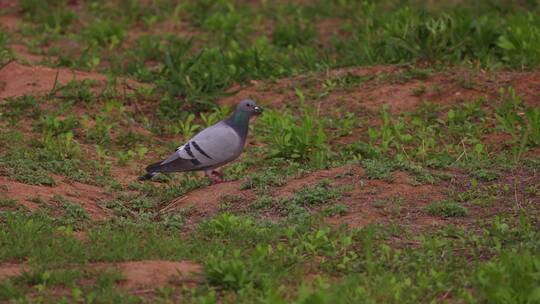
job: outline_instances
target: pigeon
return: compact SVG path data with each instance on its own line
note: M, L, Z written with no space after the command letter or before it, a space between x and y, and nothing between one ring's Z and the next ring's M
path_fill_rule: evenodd
M201 131L184 144L177 148L175 152L166 159L152 164L146 167L146 174L139 177L139 180L147 180L160 173L182 172L193 171L200 171L204 170L206 176L214 182L221 182L221 174L214 170L238 158L243 151L248 132L249 121L252 116L262 113L262 109L252 99L246 99L239 102L234 112L230 117L215 124Z

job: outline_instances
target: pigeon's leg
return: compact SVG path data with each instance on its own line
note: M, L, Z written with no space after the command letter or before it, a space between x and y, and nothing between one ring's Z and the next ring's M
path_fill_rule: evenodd
M222 178L221 173L215 170L205 170L205 175L214 183L218 183L223 182Z

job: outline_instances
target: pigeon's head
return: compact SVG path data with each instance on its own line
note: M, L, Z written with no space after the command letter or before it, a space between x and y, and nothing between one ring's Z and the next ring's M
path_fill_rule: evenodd
M250 99L245 99L240 102L237 106L237 111L241 111L249 113L253 115L257 115L262 113L262 108L256 105L255 101L254 101Z

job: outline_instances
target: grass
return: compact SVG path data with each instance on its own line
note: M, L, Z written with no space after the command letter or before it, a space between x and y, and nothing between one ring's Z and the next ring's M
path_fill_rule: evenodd
M319 227L280 225L261 226L251 219L224 214L201 224L195 235L186 239L149 227L110 224L89 230L88 242L80 242L67 231L59 234L50 233L56 228L44 219L9 214L0 239L4 245L0 253L2 259L18 259L29 255L38 265L58 267L66 263L85 265L86 261L112 261L128 259L156 258L163 256L204 260L204 274L206 283L224 290L225 294L240 299L266 299L277 283L288 281L299 288L298 294L286 296L292 300L317 293L335 300L355 299L359 297L375 300L389 300L414 301L427 294L432 296L445 291L446 284L453 284L457 290L456 296L464 300L476 296L480 299L516 299L534 297L536 255L525 252L519 254L508 250L528 246L538 249L537 233L528 218L516 225L486 226L487 236L479 240L476 235L450 229L440 234L419 236L423 243L417 248L401 249L386 246L386 230L372 226L353 232L348 232ZM82 273L72 272L51 274L48 270L39 270L38 281L32 280L35 285L41 281L43 290L68 282L86 292L103 292L118 280L117 274L104 279L107 274L85 274L101 283L92 289L79 285ZM313 256L321 257L320 274L323 278L339 269L345 279L337 284L324 284L324 288L317 290L307 283L292 283L294 278L301 275L302 266L291 264L309 260ZM494 244L503 241L508 244L501 254L501 260L496 258L474 265L470 272L459 268L467 264L467 255L445 255L458 246L472 246L476 255L491 252ZM15 281L3 282L3 297L20 294L24 287ZM193 294L194 298L205 295L208 289L202 287ZM40 244L48 244L53 247L46 251L34 250ZM414 270L426 261L430 261L430 267L423 271ZM284 299L285 294L275 291L274 297ZM249 246L244 250L234 250L238 246ZM470 286L478 287L476 291L469 291ZM505 297L498 296L503 287ZM412 286L412 278L420 281ZM375 258L375 254L382 254L381 258ZM503 271L510 266L510 272ZM408 293L400 293L407 288Z
M413 303L434 302L493 303L538 303L539 228L537 179L540 114L530 80L540 64L538 4L532 2L478 1L469 3L318 1L295 3L263 1L254 6L231 0L178 3L171 1L96 1L81 3L23 0L13 12L20 17L17 31L0 28L0 68L18 56L18 43L42 58L40 65L103 73L108 81L58 79L49 92L2 99L0 109L0 265L23 265L24 273L0 280L0 302L76 302L139 303L143 302L228 303ZM223 170L226 183L215 186L197 173L160 175L148 182L135 181L146 165L166 156L200 130L228 116L234 108L222 105L237 97L254 98L266 111L253 122L243 155ZM125 274L113 267L122 262L147 260L192 261L203 268L193 281L170 280L156 289L128 290L122 287ZM31 191L10 196L19 189L39 189L39 196ZM83 193L90 184L99 194ZM77 196L85 196L85 205L78 204ZM434 216L445 225L431 225ZM96 212L107 216L94 219Z
M74 14L57 3L41 5L29 0L23 9L29 17L29 26L33 35L41 35L44 41L53 41L74 36L83 51L74 58L67 53L59 53L61 63L80 68L100 69L103 62L110 62L115 72L158 83L159 90L166 95L161 100L161 115L173 115L170 111L173 107L193 106L200 109L208 108L213 97L223 94L225 89L234 82L289 76L309 71L347 66L351 66L425 61L432 65L444 63L478 65L490 68L507 67L521 69L533 69L540 61L537 50L540 34L535 29L539 21L534 13L529 14L523 9L508 7L506 13L494 10L489 1L482 1L483 9L465 4L446 10L444 15L435 11L423 10L419 5L390 3L386 4L320 1L303 6L296 4L266 4L257 8L242 6L232 0L217 3L183 5L161 4L154 7L131 3L136 16L131 16L114 4L97 9L91 5L78 16L89 23L85 27L73 26ZM201 33L191 38L151 34L140 37L133 47L126 40L128 28L140 24L155 25L158 20L168 20L175 23L182 19L190 29ZM331 19L338 18L343 21L336 27L342 32L329 38L322 36L313 25L313 21ZM271 25L269 38L264 35L268 27L261 20L266 14ZM158 69L150 68L144 63L158 60Z
M288 112L267 111L260 119L258 123L264 131L261 135L262 141L266 142L272 147L270 151L272 157L279 157L288 158L305 162L310 162L316 167L324 167L331 153L327 143L327 136L320 121L320 115L307 107L301 115L300 121L296 121L296 117Z

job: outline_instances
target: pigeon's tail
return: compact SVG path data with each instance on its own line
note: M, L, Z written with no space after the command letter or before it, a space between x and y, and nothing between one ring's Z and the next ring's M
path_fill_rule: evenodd
M162 161L149 165L146 169L147 173L146 173L138 178L139 181L149 180L150 179L154 176L158 174L157 170L160 166L162 162Z
M149 180L150 179L158 173L152 172L148 172L150 173L147 173L138 177L138 180L141 181Z
M146 169L146 170L148 173L157 172L158 170L162 165L162 163L165 161L160 161L155 163L154 163L147 166Z

